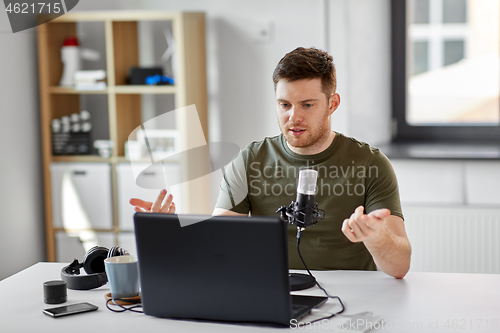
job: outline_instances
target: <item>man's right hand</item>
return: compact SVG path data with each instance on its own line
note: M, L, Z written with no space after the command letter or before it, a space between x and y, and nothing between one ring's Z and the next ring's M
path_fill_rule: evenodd
M162 213L175 214L175 203L172 201L174 197L170 193L165 200L167 192L164 188L158 196L154 203L135 198L130 199L130 204L134 206L136 212Z

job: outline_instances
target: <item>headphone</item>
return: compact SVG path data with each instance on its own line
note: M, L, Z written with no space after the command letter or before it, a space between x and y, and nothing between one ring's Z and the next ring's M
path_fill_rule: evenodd
M103 247L93 246L85 255L82 263L79 263L77 259L67 266L61 269L61 279L66 282L68 289L79 290L87 290L97 288L107 283L108 279L105 270L104 260L115 256L130 255L129 252L118 246L115 246L108 250L107 248ZM80 275L80 270L82 266L88 275Z

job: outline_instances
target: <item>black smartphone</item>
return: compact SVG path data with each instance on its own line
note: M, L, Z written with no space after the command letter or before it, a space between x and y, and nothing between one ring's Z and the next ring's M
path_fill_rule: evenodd
M58 317L80 313L98 310L98 307L92 304L85 302L79 303L59 307L44 309L43 312L45 314L52 317Z

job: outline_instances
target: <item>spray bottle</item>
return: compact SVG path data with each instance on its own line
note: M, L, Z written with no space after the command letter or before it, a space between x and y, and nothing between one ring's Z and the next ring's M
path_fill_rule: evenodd
M64 65L63 72L59 85L67 87L74 87L74 82L73 77L75 72L81 70L81 59L95 61L100 59L100 53L96 51L88 49L80 49L79 43L77 37L69 37L65 39L65 40L61 49L61 59Z

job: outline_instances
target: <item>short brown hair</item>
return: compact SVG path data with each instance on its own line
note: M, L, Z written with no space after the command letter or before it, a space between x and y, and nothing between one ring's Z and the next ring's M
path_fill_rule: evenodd
M279 62L273 73L274 87L276 91L276 86L279 80L283 79L291 82L304 79L311 79L320 78L322 83L322 89L328 99L336 90L336 74L335 67L333 63L333 59L327 52L314 48L307 48L299 47L285 55Z

